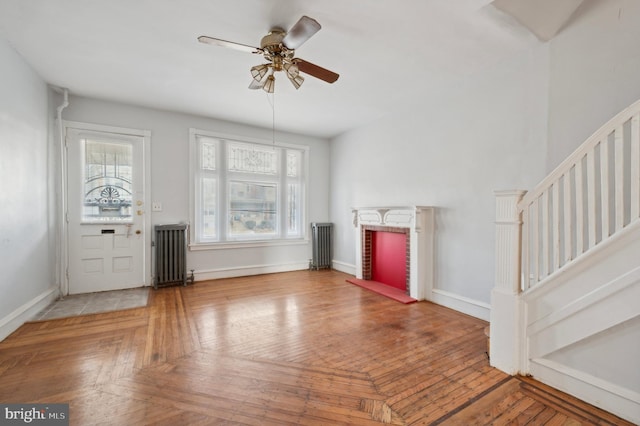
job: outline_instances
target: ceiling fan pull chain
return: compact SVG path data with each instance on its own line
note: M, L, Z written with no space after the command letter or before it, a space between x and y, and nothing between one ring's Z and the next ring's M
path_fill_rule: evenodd
M272 142L274 149L275 147L275 93L276 92L272 93L272 104L271 102L272 110Z

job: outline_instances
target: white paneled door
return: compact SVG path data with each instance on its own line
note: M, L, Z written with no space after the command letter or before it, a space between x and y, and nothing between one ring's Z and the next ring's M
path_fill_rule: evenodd
M91 129L67 127L66 139L67 149L67 194L68 286L69 294L94 292L139 287L145 285L147 280L146 242L145 153L148 136L142 131L114 132Z

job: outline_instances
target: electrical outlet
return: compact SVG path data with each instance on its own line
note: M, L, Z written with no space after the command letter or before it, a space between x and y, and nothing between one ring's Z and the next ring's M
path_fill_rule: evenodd
M162 203L160 202L153 202L152 205L152 211L154 212L158 212L162 211Z

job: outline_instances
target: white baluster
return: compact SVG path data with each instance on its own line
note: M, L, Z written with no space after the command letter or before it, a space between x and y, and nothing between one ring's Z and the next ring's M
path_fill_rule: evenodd
M631 120L631 177L630 189L631 195L631 220L640 218L640 114L635 114Z
M542 273L541 271L542 278L548 276L550 271L549 265L550 255L549 230L549 194L548 190L542 193L541 200L541 228L542 233L541 237L542 255Z
M609 214L610 203L609 188L609 158L608 139L604 138L600 143L600 164L601 186L601 214L602 236L603 240L610 235L609 225L610 221Z
M615 129L614 136L615 166L615 231L617 232L623 227L624 217L624 141L623 126L621 125Z
M576 256L578 256L584 252L584 216L583 203L584 201L583 196L584 192L583 183L583 171L582 162L580 158L575 165L576 208Z
M587 152L587 212L588 242L587 249L592 248L596 242L596 228L597 224L596 203L596 185L595 162L595 157L593 149Z
M560 265L560 206L559 185L559 181L556 181L552 187L552 225L553 257L553 261L552 270L555 271L559 269Z
M572 243L571 232L572 226L571 203L571 174L569 169L563 176L563 211L564 215L563 222L564 227L563 232L564 249L563 264L564 264L570 261L572 257Z

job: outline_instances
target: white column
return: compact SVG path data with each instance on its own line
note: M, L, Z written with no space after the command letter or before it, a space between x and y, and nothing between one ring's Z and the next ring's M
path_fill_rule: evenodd
M506 191L495 191L496 201L495 284L491 296L490 333L490 361L491 365L509 374L515 374L521 371L521 341L523 337L521 331L521 316L522 312L520 298L521 229L522 225L521 216L518 212L517 205L526 191L516 190Z
M356 229L355 254L355 276L358 280L363 278L362 269L362 253L361 230L361 226L360 221L358 215L358 209L352 209L352 215L353 225Z

